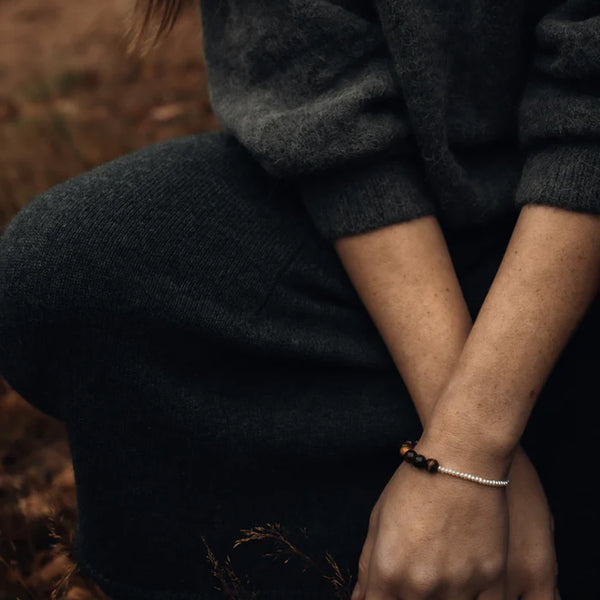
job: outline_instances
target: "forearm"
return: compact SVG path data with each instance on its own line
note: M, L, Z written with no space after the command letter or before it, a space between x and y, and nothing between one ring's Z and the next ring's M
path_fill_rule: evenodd
M472 321L451 261L446 242L436 218L428 216L335 240L334 246L352 282L380 333L407 387L421 420L425 424L438 398L445 387L464 346Z
M428 433L430 439L439 439L467 454L472 451L482 458L508 463L512 452L521 436L536 400L557 359L597 293L600 275L600 216L541 205L530 205L523 208L500 266L446 387L435 407Z

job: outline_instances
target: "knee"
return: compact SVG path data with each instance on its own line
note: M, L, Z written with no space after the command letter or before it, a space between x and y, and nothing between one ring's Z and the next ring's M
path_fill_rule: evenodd
M50 340L55 338L50 322L49 313L58 291L51 286L56 285L54 275L60 262L57 246L51 243L54 216L47 206L50 198L46 196L33 204L28 204L12 220L0 238L0 374L18 392L41 410L58 418L58 412L45 400L48 390L44 382L48 380L43 374L50 346Z
M87 325L97 323L99 315L116 315L119 309L119 294L125 296L135 285L136 261L140 263L147 259L140 237L141 230L152 230L150 195L135 187L148 167L148 162L128 155L79 175L50 188L34 198L16 214L0 237L0 372L23 396L39 398L38 386L47 374L46 365L59 360L71 339L88 330Z
M113 163L107 163L52 187L35 197L17 213L0 237L0 314L1 326L14 328L15 324L23 328L73 318L85 308L86 298L99 295L103 276L100 272L108 267L105 254L111 243L111 231L115 231L125 211L130 204L131 193L126 182L115 178L118 172Z
M5 326L7 321L12 325L26 320L30 322L42 320L48 316L47 312L62 307L64 298L60 294L73 283L69 271L74 252L74 232L72 228L72 216L65 211L66 186L60 184L38 196L18 212L9 224L0 238L0 318Z
M297 244L295 236L283 236L280 231L286 226L296 235L296 215L290 202L280 207L281 202L272 192L272 182L236 140L223 132L211 132L168 140L120 157L57 185L36 197L18 213L0 238L0 321L15 323L20 318L29 325L34 321L97 320L107 316L143 314L154 316L165 307L166 297L187 298L191 281L208 294L216 284L224 288L226 283L218 274L222 271L234 279L239 272L256 264L257 260L237 260L242 248L247 255L259 249L266 254L267 242L282 266ZM271 260L267 276L275 277L278 266ZM264 278L264 269L258 269L256 280ZM261 244L256 244L256 231L262 235Z
M233 139L219 131L165 141L120 157L50 188L30 201L11 221L0 239L0 320L14 322L23 317L29 323L36 319L48 321L102 313L141 299L144 276L153 265L192 273L197 266L188 257L197 254L209 227L213 226L220 212L231 212L224 200L237 201L236 193L223 194L223 188L231 184L229 176L245 164L241 150Z

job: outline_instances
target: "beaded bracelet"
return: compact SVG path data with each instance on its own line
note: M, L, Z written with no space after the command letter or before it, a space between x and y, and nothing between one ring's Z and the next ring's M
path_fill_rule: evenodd
M502 480L488 479L440 466L436 459L428 458L414 451L416 442L412 441L404 441L400 447L400 455L402 459L411 464L416 468L423 469L431 473L441 472L449 475L484 485L495 487L503 487L508 485L510 480Z

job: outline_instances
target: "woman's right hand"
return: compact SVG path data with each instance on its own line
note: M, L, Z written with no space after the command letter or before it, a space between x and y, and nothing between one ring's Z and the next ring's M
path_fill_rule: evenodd
M505 577L508 543L508 517L506 489L484 486L445 475L428 473L402 462L388 482L372 510L367 536L359 562L358 582L351 600L413 600L429 598L448 600L505 600ZM427 456L441 455L442 446L438 449L431 444L420 448L423 437L415 449ZM479 465L482 473L503 473L502 465Z

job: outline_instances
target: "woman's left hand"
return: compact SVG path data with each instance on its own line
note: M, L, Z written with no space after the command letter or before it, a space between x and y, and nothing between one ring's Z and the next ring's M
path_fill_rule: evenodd
M439 473L432 474L403 463L398 468L382 492L371 513L367 538L360 558L358 582L351 600L412 600L430 598L449 600L505 600L505 575L508 541L508 514L505 488L485 486ZM502 472L502 466L478 464L482 473ZM437 456L435 446L427 445L422 452L425 456ZM421 441L414 450L420 451Z
M507 498L509 514L509 548L507 568L507 600L560 600L560 595L556 586L557 569L557 560L554 543L554 521L541 483L534 467L522 448L519 446L512 463L509 475L511 482L507 489Z

